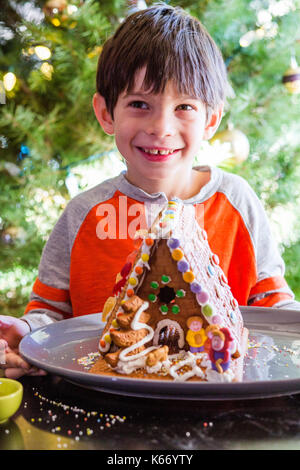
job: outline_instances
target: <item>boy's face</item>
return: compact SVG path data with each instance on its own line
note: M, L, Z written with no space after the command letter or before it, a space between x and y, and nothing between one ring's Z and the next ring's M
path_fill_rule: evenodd
M182 96L172 82L168 83L163 93L159 94L148 93L143 87L145 69L141 69L136 76L134 90L129 93L123 92L119 97L114 110L114 119L111 118L104 104L103 98L96 94L94 98L94 107L97 118L106 133L115 135L116 144L127 163L127 174L129 181L143 188L143 181L152 181L156 183L163 182L172 179L185 178L192 169L193 160L199 150L200 143L204 139L209 139L217 128L221 118L222 110L212 115L208 123L206 120L206 108L200 100L191 96Z

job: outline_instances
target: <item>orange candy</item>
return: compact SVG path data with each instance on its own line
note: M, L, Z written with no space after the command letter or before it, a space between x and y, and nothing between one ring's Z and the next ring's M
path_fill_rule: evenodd
M134 293L133 289L128 289L127 292L127 296L130 297L134 295Z
M152 246L154 242L155 241L151 238L147 238L146 237L145 242L148 246Z
M183 274L183 278L185 282L189 283L193 282L193 281L195 278L194 273L191 271L187 271Z
M172 258L177 261L181 260L182 259L184 255L181 249L177 248L172 251Z
M144 269L140 266L136 266L135 268L135 272L139 275L142 274L143 270Z

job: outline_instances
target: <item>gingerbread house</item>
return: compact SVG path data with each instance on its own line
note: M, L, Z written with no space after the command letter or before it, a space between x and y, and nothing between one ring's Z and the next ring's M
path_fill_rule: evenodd
M226 278L219 264L218 256L211 251L205 230L197 222L193 205L187 205L178 200L171 200L159 214L147 232L134 259L127 261L118 276L113 295L106 302L103 313L103 319L106 323L99 342L99 349L107 366L117 374L135 374L139 371L143 371L143 377L156 375L176 380L210 380L210 376L227 381L240 380L242 359L247 347L247 332L237 303L232 294ZM227 346L227 368L215 369L211 345L213 331L223 337Z

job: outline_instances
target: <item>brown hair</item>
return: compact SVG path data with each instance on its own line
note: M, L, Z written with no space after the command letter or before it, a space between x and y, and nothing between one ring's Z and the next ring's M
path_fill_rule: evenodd
M136 72L146 65L146 72L144 80L144 88L154 93L163 92L168 81L172 79L176 83L179 93L187 94L202 100L208 111L215 109L224 102L229 90L226 69L222 56L216 44L198 19L186 13L183 9L160 3L141 11L137 11L126 18L116 31L114 35L105 42L99 59L96 82L97 90L105 99L106 105L112 117L114 108L120 94L124 91L132 92Z

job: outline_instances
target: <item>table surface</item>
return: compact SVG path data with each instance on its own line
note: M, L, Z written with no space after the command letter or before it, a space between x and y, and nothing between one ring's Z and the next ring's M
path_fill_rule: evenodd
M53 375L42 377L24 377L20 379L24 388L24 397L18 412L7 422L0 426L0 450L59 450L187 450L254 450L300 449L300 394L264 399L225 401L199 401L159 400L118 396L86 389Z

